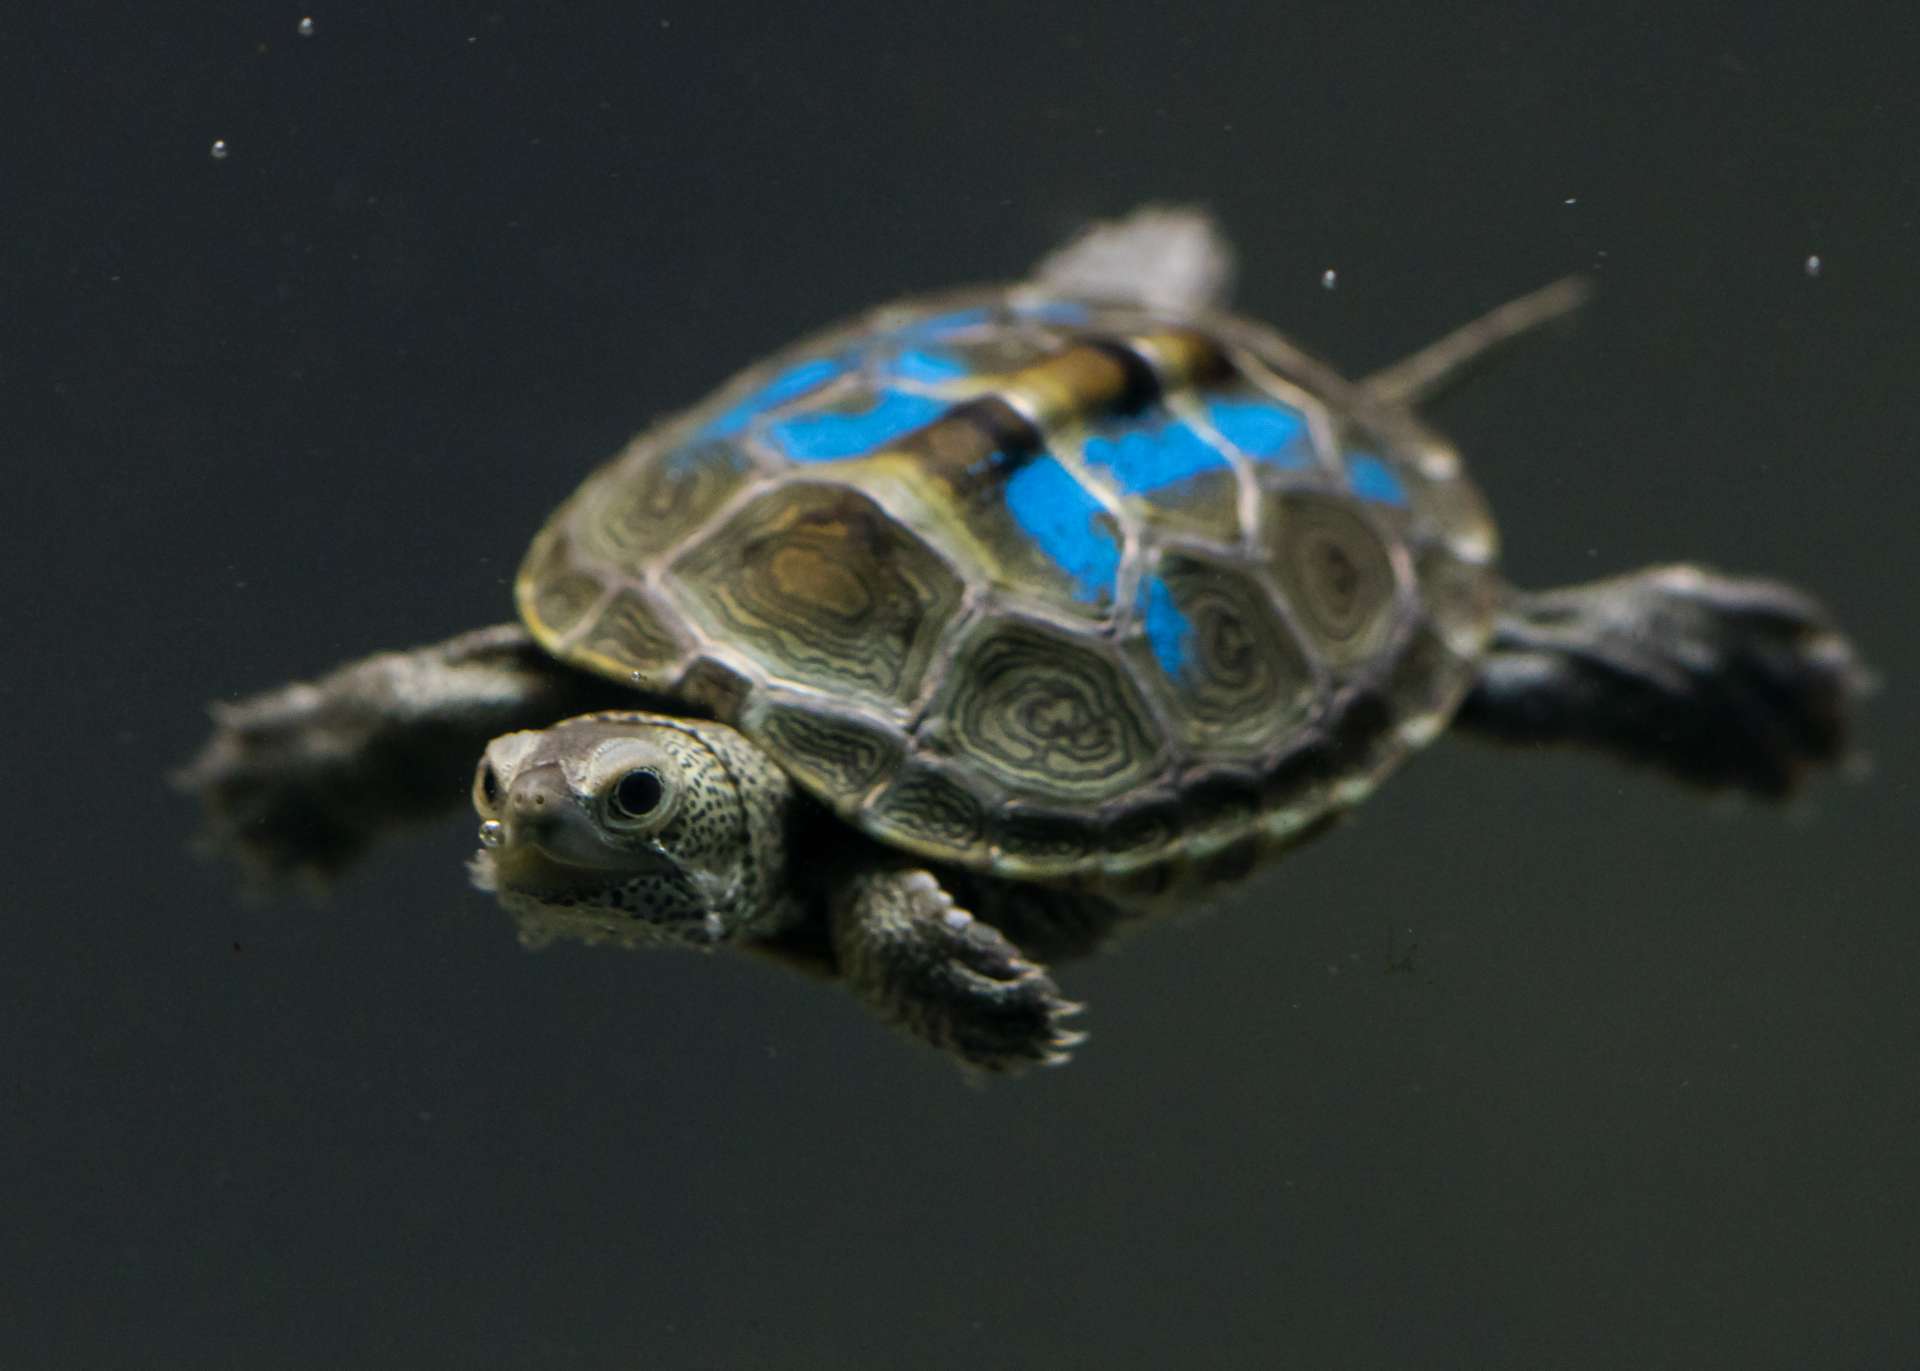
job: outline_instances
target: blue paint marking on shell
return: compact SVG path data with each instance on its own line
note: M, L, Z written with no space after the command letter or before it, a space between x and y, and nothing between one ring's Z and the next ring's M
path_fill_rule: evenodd
M771 425L767 435L785 456L801 462L825 461L862 455L938 418L949 407L945 401L895 390L881 391L878 401L862 412L846 413L826 411L796 415Z
M1158 575L1147 578L1142 584L1142 594L1145 602L1142 620L1149 646L1169 678L1178 679L1187 664L1192 636L1192 623L1179 606L1164 581Z
M1080 301L1054 300L1016 307L1015 312L1020 318L1045 323L1076 325L1087 323L1091 316L1090 308Z
M1363 452L1354 452L1347 455L1347 469L1349 486L1356 495L1371 501L1405 507L1409 505L1409 499L1403 483L1387 462L1375 454Z
M886 369L889 376L906 381L935 384L951 381L969 375L971 370L962 358L949 350L931 347L915 347L902 352L892 359Z
M703 431L708 436L728 436L741 432L756 417L816 389L846 372L850 366L850 359L844 357L814 358L800 363L782 372L765 386L708 424Z
M976 307L933 316L909 324L894 332L896 337L915 339L939 337L988 324L994 319L991 307Z
M743 473L751 469L751 462L733 443L711 436L697 436L671 451L663 460L663 470L677 479L683 479L696 470L712 468L729 470Z
M1050 455L1042 453L1023 464L1008 479L1004 487L1006 507L1018 525L1073 581L1076 598L1098 604L1113 597L1121 555L1120 544L1102 520L1106 509Z
M1226 458L1184 422L1174 421L1149 424L1125 431L1116 437L1090 437L1084 444L1083 455L1090 465L1107 469L1125 493L1149 494L1208 470L1232 471Z
M1214 427L1235 447L1257 462L1294 469L1312 466L1305 416L1291 407L1272 401L1243 401L1214 398L1206 403L1207 414Z

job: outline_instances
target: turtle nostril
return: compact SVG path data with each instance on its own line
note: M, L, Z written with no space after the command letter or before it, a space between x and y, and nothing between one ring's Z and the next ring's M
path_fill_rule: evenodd
M560 802L566 797L565 782L556 769L541 768L515 778L506 795L504 808L509 816L520 823L536 823L542 826L562 818L567 807Z

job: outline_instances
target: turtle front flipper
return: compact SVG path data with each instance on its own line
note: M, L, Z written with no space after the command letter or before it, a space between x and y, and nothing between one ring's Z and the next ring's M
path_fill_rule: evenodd
M841 976L881 1017L976 1068L996 1072L1016 1071L1037 1064L1060 1064L1085 1036L1062 1025L1082 1007L1064 999L1045 969L1027 960L999 931L960 907L928 870L887 865L850 872L831 901L831 940Z
M453 810L466 801L476 761L490 738L617 702L632 704L632 692L553 662L517 623L480 630L410 651L380 653L343 665L315 682L298 682L213 708L214 732L197 756L173 778L180 788L199 797L204 810L201 842L213 853L270 880L291 876L330 877L358 857L371 841L407 823Z
M1732 577L1678 564L1546 593L1515 593L1501 615L1483 672L1458 714L1458 723L1502 741L1525 743L1570 742L1602 747L1698 784L1776 797L1790 793L1808 770L1845 757L1853 708L1870 679L1853 648L1818 603L1797 590L1771 580Z

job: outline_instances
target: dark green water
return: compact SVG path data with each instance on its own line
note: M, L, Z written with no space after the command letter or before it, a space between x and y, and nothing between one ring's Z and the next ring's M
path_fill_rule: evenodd
M51 20L0 17L0 81L17 109L4 144L0 419L5 425L7 947L0 957L0 1368L1381 1367L1892 1367L1920 1362L1920 1010L1915 1009L1914 432L1920 353L1920 41L1893 7L1630 6L1570 19L1530 6L1387 10L1344 6L574 5L436 5L302 9L73 5ZM1794 578L1829 600L1887 680L1865 717L1874 774L1817 786L1797 813L1713 805L1596 760L1436 744L1340 831L1229 900L1064 971L1095 1035L1070 1069L977 1091L834 991L742 958L519 950L503 915L465 885L466 819L383 853L317 905L289 895L251 904L186 849L195 816L161 779L199 743L204 702L501 617L523 540L592 462L762 351L887 295L1016 273L1080 221L1156 198L1209 203L1242 245L1241 304L1357 373L1392 359L1498 301L1575 269L1594 274L1597 302L1439 407L1502 517L1510 573L1539 586L1679 556Z

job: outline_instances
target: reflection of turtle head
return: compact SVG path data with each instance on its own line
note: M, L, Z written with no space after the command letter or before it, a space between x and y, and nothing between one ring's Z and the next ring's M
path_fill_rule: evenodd
M538 945L564 935L592 942L715 944L768 917L767 880L785 863L778 812L788 797L784 782L750 744L725 726L624 711L584 716L545 730L508 734L490 743L475 775L473 801L482 821L472 876L520 921L523 940Z

